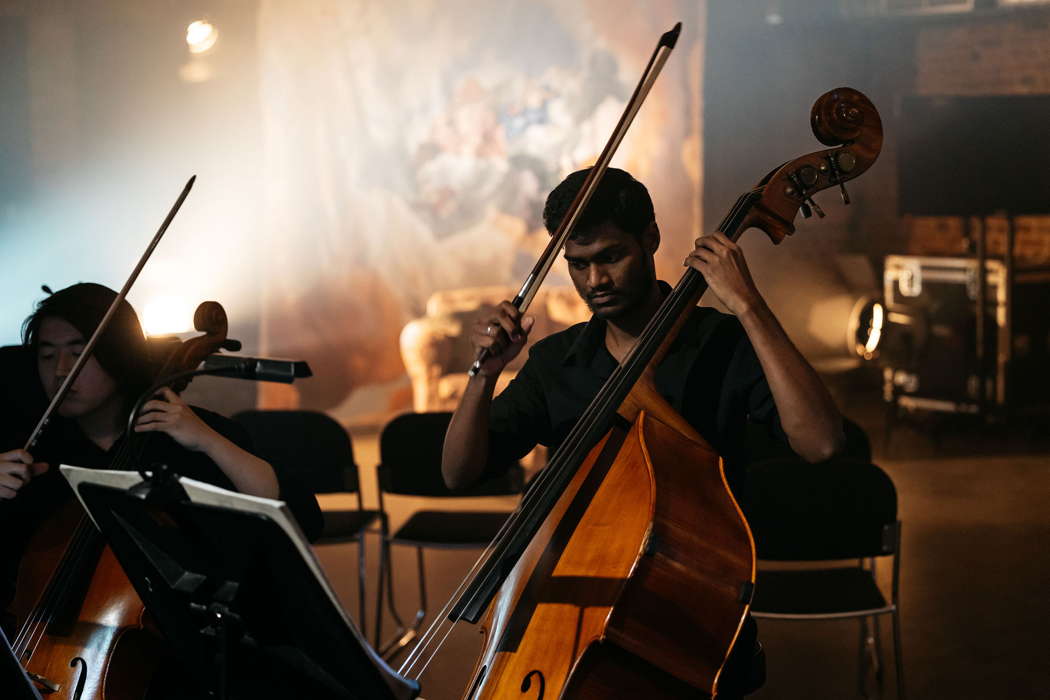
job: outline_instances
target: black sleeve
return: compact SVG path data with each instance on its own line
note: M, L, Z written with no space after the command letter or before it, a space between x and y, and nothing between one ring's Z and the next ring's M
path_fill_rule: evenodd
M727 458L745 463L761 458L791 452L770 387L751 343L741 327L727 369L718 418L719 428L727 444Z
M293 475L285 473L275 465L271 464L277 478L279 487L279 496L288 506L309 541L314 541L322 534L323 524L321 512L315 496ZM246 451L258 456L250 436L246 429L238 423L213 412L194 406L193 410L212 428L221 435ZM236 489L222 470L209 458L201 453L187 453L192 456L178 470L180 474L232 490Z
M489 430L489 461L486 476L495 476L503 472L509 466L526 455L538 444L550 445L553 432L540 377L540 361L535 359L535 345L529 358L504 390L494 398L491 406Z

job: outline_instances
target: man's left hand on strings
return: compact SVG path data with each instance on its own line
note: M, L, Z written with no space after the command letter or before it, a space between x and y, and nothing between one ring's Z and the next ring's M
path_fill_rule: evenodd
M685 260L684 264L695 269L703 275L711 290L728 310L735 315L741 316L762 306L764 302L753 281L741 248L720 231L696 239L695 248Z

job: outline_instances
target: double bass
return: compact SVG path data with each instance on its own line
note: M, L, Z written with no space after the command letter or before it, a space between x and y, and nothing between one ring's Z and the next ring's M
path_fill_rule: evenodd
M409 676L426 667L449 626L459 621L478 623L485 641L464 698L625 698L717 696L722 673L748 613L755 582L755 548L748 524L729 488L720 456L656 391L653 373L707 287L702 275L689 268L559 448L472 572L399 671ZM846 182L864 173L875 162L882 145L881 119L872 103L858 91L843 86L818 97L810 113L814 136L828 148L801 156L775 168L738 199L717 229L735 242L748 228L759 228L776 244L793 232L797 213L824 215L811 195L837 186L847 204ZM601 176L597 166L591 170L594 184ZM525 292L514 303L523 312Z

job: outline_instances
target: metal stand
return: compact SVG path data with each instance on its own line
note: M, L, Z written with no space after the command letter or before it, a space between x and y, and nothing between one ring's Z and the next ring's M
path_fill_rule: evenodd
M91 480L102 479L115 472L84 475L74 487L161 631L191 677L202 680L200 697L221 700L300 697L353 698L405 700L418 696L419 684L396 675L374 652L340 607L289 516L274 504L269 511L239 494L226 493L216 502L194 502L193 482L180 481L189 497L170 497L183 490L148 481L127 490Z

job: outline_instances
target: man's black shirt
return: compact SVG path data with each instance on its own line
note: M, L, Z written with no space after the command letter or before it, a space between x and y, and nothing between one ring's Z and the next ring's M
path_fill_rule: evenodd
M656 389L723 458L726 478L738 502L746 514L748 502L745 468L754 449L767 452L772 444L787 444L772 395L751 343L737 318L706 307L695 307L655 372ZM539 443L555 452L618 365L605 346L606 322L593 317L588 323L581 323L534 343L523 367L491 404L489 465L512 464ZM738 697L764 684L765 664L754 621L748 616L724 669L719 694ZM664 282L659 283L665 295L671 290Z
M691 314L655 373L656 389L725 459L727 481L738 499L746 502L745 471L751 441L785 440L770 389L753 348L737 318L699 306ZM526 363L502 393L493 400L490 419L490 464L509 464L525 455L538 443L556 450L618 365L605 346L605 321L594 318L542 339L532 347Z

